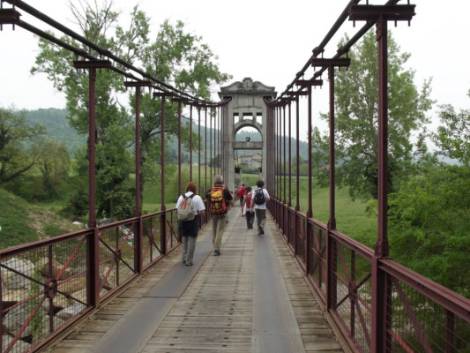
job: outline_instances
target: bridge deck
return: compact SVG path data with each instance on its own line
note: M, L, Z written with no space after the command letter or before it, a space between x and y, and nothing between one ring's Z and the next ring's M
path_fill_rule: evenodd
M210 225L204 228L198 240L194 267L186 267L181 264L179 250L167 257L81 324L48 351L55 353L115 353L142 352L146 353L221 352L243 353L248 352L322 352L337 353L342 351L330 329L310 291L295 260L291 256L272 221L268 219L266 236L258 237L254 230L248 232L238 208L230 212L221 257L211 256Z

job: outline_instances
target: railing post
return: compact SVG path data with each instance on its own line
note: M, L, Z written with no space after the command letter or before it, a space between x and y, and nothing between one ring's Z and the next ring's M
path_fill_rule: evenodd
M161 93L160 112L160 175L161 179L160 182L161 204L160 211L161 209L161 220L160 224L161 234L160 240L161 238L161 252L164 256L167 252L167 238L166 216L165 193L165 186L164 188L165 180L165 121L164 117L165 111L165 93Z
M283 203L282 207L283 227L283 233L287 238L288 233L287 200L287 166L286 143L286 103L284 103L283 108L283 119L282 124L283 124L282 128L283 130L282 135L283 157L282 156L283 164Z
M286 141L286 106L285 102L283 106L282 129L282 162L283 166L282 170L283 176L283 204L286 205L287 203L287 180L286 176L287 172L287 168Z
M378 237L375 249L375 255L372 264L372 321L371 344L371 353L388 352L387 347L390 343L389 335L390 319L388 313L391 296L391 287L388 279L386 273L380 270L379 265L380 259L388 256L387 215L387 172L388 166L387 162L388 144L388 117L387 113L388 107L388 70L387 47L387 21L381 19L376 23L378 56L378 78L379 90L378 113Z
M142 174L141 167L142 163L141 144L141 128L140 119L141 97L141 86L136 86L135 109L135 185L136 189L135 202L135 214L138 218L138 222L136 228L134 237L135 241L135 254L134 258L135 264L135 269L137 273L141 273L143 268L142 247L143 230L142 213Z
M201 136L201 106L199 105L197 106L198 116L198 190L201 190L201 143L202 141Z
M308 221L313 217L312 196L313 187L312 178L312 117L312 88L309 84L307 88L308 92L308 206L306 215L307 217L307 221L305 255L305 262L306 274L308 275L310 271L310 254L311 242L313 234L311 222Z
M446 323L445 344L445 353L454 353L456 352L455 345L455 315L451 312L450 311L446 311Z
M299 122L300 118L299 95L296 95L296 202L295 209L296 213L295 222L294 248L294 254L298 255L297 254L297 242L299 231L299 218L298 216L300 212L300 139L300 131Z
M192 137L193 117L193 106L194 105L190 104L190 115L189 134L189 181L193 181L193 161L192 156L193 158L193 148Z
M279 105L277 108L277 140L276 138L277 144L277 202L277 221L282 229L281 203L282 203L282 190L281 167L282 169L281 160L281 127L280 129L281 123L281 108Z
M88 241L88 264L89 268L88 283L87 303L92 306L96 306L99 301L100 284L99 261L99 234L96 219L96 130L96 67L89 67L88 114L88 227L94 230Z
M178 133L178 152L177 150L178 156L178 192L180 195L183 191L182 178L182 157L181 140L182 134L181 136L182 115L182 100L178 98Z
M4 325L4 312L5 306L3 300L3 282L1 268L0 270L0 352L3 352L3 345Z
M217 109L216 109L218 117L217 116L218 122L218 134L217 138L218 142L217 141L218 148L217 146L218 160L218 174L222 174L222 168L223 150L221 141L222 133L222 126L223 126L222 122L221 107L217 107Z
M289 209L292 205L292 189L291 184L292 180L291 155L291 142L292 138L291 133L292 135L291 126L292 113L291 110L291 100L289 100L288 107L288 200L287 202Z
M208 130L207 127L208 123L207 118L207 107L204 107L204 125L205 123L204 130L204 193L207 189L207 171L208 161L207 159L208 155L207 134Z
M336 229L335 202L335 191L336 183L335 176L335 122L334 75L334 66L328 66L329 86L329 214L327 238L327 272L328 276L327 283L327 310L336 310L337 294L336 272L337 262L337 251L336 242L331 235L331 231Z
M209 152L210 150L209 157L209 185L212 185L213 179L212 181L213 175L213 169L214 153L215 131L215 120L215 113L214 108L211 108L209 118L210 124L210 129ZM207 189L203 191L206 192ZM213 125L213 121L214 119L214 123Z

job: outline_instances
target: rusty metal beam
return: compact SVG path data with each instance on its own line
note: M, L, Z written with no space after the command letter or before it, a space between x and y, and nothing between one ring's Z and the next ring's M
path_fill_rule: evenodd
M12 8L7 8L5 9L0 9L0 25L10 24L15 25L19 24L21 14L19 12Z
M296 85L303 87L314 86L322 86L323 84L323 80L313 78L308 80L304 79L299 79L295 81ZM308 91L307 94L308 96Z
M352 59L346 58L312 58L311 61L311 65L315 67L346 67L350 66L351 60Z
M73 61L73 66L77 69L112 69L111 61L107 60L75 60L77 61Z
M153 86L153 82L146 80L142 80L144 81L126 81L125 80L124 85L126 88L133 87L151 87Z
M350 7L349 14L349 20L354 21L377 21L381 20L386 21L410 21L415 14L415 5L408 4L406 5L354 5Z

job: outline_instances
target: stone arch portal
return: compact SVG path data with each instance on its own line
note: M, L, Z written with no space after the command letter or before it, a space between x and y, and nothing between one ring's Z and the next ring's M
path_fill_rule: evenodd
M277 96L274 87L267 86L258 81L254 81L250 78L246 78L242 81L238 81L221 88L219 95L222 99L227 98L231 98L230 102L224 107L223 136L223 150L224 168L223 175L227 186L233 191L236 186L238 179L235 169L235 164L234 155L237 150L262 150L262 158L261 177L267 181L268 168L273 168L273 163L268 163L269 157L269 151L267 151L267 141L274 138L271 127L272 122L268 120L267 107L264 99L269 98L273 99ZM244 127L253 127L260 132L262 141L236 141L235 136L237 132Z

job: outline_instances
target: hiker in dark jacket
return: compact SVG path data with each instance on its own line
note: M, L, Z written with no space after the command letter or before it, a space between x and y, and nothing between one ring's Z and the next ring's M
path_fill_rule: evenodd
M196 238L198 233L201 213L206 209L202 198L196 194L196 186L193 182L189 182L185 193L179 196L176 205L177 211L177 215L179 222L179 229L183 246L182 259L182 263L187 266L192 266L196 242Z

